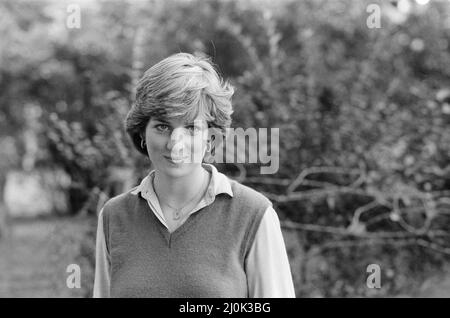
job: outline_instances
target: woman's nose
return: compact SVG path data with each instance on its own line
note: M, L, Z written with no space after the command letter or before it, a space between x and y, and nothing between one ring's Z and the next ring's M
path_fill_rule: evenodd
M183 151L184 145L184 140L186 137L186 133L184 128L180 127L179 128L175 128L172 132L169 140L167 146L168 150L171 150L171 153L176 155Z

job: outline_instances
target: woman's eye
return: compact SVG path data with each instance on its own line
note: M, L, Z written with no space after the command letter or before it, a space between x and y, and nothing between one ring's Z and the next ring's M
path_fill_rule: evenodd
M166 132L169 128L169 126L167 126L169 125L159 124L155 126L158 131L162 132Z
M193 126L188 126L187 129L192 133L197 133L201 131L201 128L197 126L191 125Z

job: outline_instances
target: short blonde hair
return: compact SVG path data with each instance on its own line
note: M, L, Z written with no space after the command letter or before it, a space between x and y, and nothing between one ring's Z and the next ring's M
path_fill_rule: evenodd
M208 57L195 56L187 53L179 53L170 56L159 62L146 71L137 86L136 99L125 120L125 129L137 150L143 154L148 155L146 149L141 148L141 137L149 120L153 117L162 118L182 119L186 121L192 121L200 115L204 117L210 128L217 128L221 134L225 135L226 130L231 124L231 116L233 112L231 100L234 90L230 84L222 79L215 69Z

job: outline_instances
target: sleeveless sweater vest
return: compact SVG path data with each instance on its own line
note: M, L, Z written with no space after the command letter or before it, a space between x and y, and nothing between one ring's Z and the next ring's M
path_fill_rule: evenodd
M245 261L253 242L264 212L272 204L266 197L254 190L230 179L233 197L223 193L216 195L214 202L189 216L187 220L171 234L150 209L146 200L139 195L130 194L133 189L109 200L105 205L103 218L106 243L111 262L111 297L172 297L176 298L195 297L248 297L245 269Z

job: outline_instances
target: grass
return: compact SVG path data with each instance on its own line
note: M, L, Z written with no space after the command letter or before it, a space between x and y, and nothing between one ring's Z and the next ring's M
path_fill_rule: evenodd
M77 218L69 218L51 218L28 220L15 220L11 222L9 236L0 239L0 293L0 297L87 297L91 295L93 280L93 263L92 256L95 240L92 236L92 230L96 221L93 217ZM66 282L69 275L66 270L70 264L78 264L81 269L81 288L68 289Z

